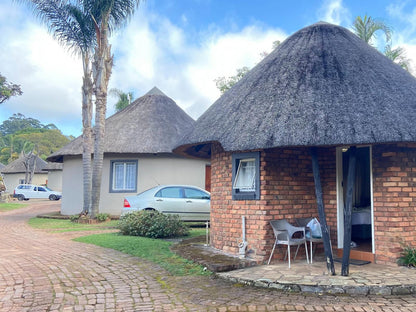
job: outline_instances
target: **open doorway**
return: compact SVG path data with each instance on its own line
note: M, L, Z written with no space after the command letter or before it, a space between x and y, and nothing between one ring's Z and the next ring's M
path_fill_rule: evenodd
M351 250L365 252L374 253L373 245L372 212L372 176L371 147L357 147L356 154L356 174L353 192L352 209ZM343 217L345 204L348 168L350 152L348 147L337 149L337 186L338 208L338 248L343 248L344 223Z

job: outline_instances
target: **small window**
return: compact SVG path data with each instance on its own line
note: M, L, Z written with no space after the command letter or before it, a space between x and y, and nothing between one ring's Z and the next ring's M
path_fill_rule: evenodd
M110 187L110 192L137 192L137 163L136 159L131 161L111 161Z
M182 189L178 187L166 187L168 188L164 188L158 191L155 196L157 197L170 198L183 198L182 191Z
M259 178L260 170L260 152L255 152L253 153L241 153L232 155L233 167L233 173L232 180L233 178L232 191L233 199L236 200L260 199L260 176Z
M46 192L46 189L42 187L38 187L38 191L41 192Z

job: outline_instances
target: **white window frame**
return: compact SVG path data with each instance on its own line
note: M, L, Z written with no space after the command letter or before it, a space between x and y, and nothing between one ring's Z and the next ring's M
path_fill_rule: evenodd
M137 192L137 178L138 164L137 160L112 160L110 164L110 193L115 193L119 192L126 193L130 193ZM127 165L129 164L133 164L135 165L134 172L134 182L133 180L134 187L130 188L127 187ZM116 182L116 166L122 164L123 166L123 186L121 187L117 187Z
M232 154L232 200L260 200L260 152L249 152L247 153L238 153ZM254 172L251 178L251 185L246 185L246 186L239 184L241 182L242 176L241 176L244 164L249 162L254 162Z
M244 159L240 159L236 175L234 180L233 187L234 189L238 189L242 192L251 192L255 191L256 187L256 169L255 158L248 158ZM248 178L250 179L246 185L242 180L245 178L242 175L244 164L248 164L247 165L247 168L251 168L250 173L252 176Z

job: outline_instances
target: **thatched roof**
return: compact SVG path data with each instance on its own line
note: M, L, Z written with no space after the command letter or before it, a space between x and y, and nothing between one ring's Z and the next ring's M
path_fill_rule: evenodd
M219 142L226 151L238 151L288 146L317 146L416 141L416 79L397 65L345 28L321 22L302 29L288 38L226 93L222 96L198 119L193 130L181 143L176 152L198 156L198 150L208 150L200 143Z
M191 130L195 121L189 116L170 98L157 88L155 87L143 96L139 98L121 111L106 119L105 146L105 153L142 153L146 154L163 153L172 153L172 149L177 145L179 140L183 135ZM54 153L47 158L48 161L59 162L63 162L63 156L82 154L82 136L80 136L58 151Z
M63 169L63 164L61 163L54 163L48 162L46 167L42 170L45 171L62 171Z
M26 172L26 168L24 162L25 162L25 158L24 156L20 156L20 157L7 165L3 168L1 169L1 173L24 173ZM35 173L45 173L45 171L41 171L47 166L47 162L41 159L40 157L36 156Z

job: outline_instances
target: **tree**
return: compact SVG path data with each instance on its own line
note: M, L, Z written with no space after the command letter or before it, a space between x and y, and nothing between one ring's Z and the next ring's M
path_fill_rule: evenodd
M373 40L376 39L376 32L380 31L385 34L386 44L384 50L384 55L394 62L401 66L404 70L410 71L410 60L406 58L404 48L399 47L392 49L392 43L391 41L392 31L390 27L382 21L374 19L369 16L365 15L364 18L357 16L353 24L353 29L356 35L369 44L373 46Z
M6 77L2 76L0 72L0 104L4 103L8 99L13 96L18 96L23 94L19 85L11 83L8 83Z
M232 76L231 76L227 78L223 76L215 79L216 87L220 90L221 94L223 94L227 91L233 86L250 71L250 68L249 68L245 66L244 67L237 69L237 71L236 75ZM272 46L272 50L276 49L280 44L280 40L277 40L273 42ZM260 55L262 59L266 57L269 53L265 52L260 53Z
M116 104L115 103L115 108L117 112L120 111L129 105L130 105L131 101L133 97L133 92L124 93L124 92L118 89L114 88L109 91L109 94L118 98L118 100Z
M94 25L89 6L89 1L82 1L74 2L70 1L40 0L27 0L35 12L48 27L53 36L62 44L66 46L77 54L81 56L83 68L82 97L83 151L82 157L83 165L83 205L82 214L88 214L90 210L91 204L92 173L91 161L92 147L92 103L93 87L91 67L91 57L95 42L95 32Z
M387 44L384 51L384 55L407 71L409 72L410 70L410 60L406 57L404 48L400 47L398 47L394 49L392 49L391 44Z
M391 39L391 30L389 26L380 20L374 19L370 16L365 15L363 18L361 16L357 16L354 22L352 27L356 35L369 44L372 45L373 41L376 37L376 32L380 31L384 33L386 38L386 42L389 42Z
M40 129L45 127L39 120L32 118L26 118L23 114L19 113L15 114L14 114L6 120L0 125L0 133L4 135L6 135L11 134L23 129L30 128Z
M111 31L123 25L133 14L141 1L137 0L84 0L91 15L94 22L96 37L96 44L94 54L94 59L92 63L95 101L95 131L94 154L92 170L92 199L90 212L93 219L98 214L101 186L102 172L104 149L105 121L107 103L108 85L112 70L113 62L113 56L111 53L111 47L108 41Z
M215 79L216 86L220 91L222 95L238 82L241 78L245 76L246 73L250 70L248 67L244 66L244 67L237 69L237 71L236 75L227 77L220 77Z

